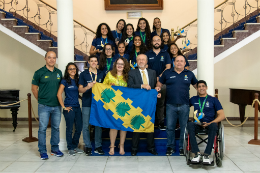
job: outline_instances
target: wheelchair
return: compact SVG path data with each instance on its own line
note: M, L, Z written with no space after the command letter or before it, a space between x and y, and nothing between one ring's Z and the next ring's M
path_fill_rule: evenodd
M218 167L222 166L222 162L224 155L225 146L224 141L224 127L222 123L220 121L218 124L218 129L217 133L215 137L213 149L214 150L214 154L213 161L211 162L210 166L214 166L214 161L216 161L216 164ZM191 147L189 139L189 136L187 127L186 127L184 135L184 140L183 144L184 154L186 157L187 166L188 165L193 164L195 163L191 163L190 157L191 153ZM207 129L202 129L198 131L195 136L199 139L202 140L197 144L199 145L203 143L206 143L207 145L207 141L208 137L204 139L199 135L208 135Z

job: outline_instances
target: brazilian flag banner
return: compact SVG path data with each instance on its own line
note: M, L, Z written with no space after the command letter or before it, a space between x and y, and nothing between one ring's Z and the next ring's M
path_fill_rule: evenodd
M154 127L155 115L157 99L157 90L153 89L149 91L142 89L129 88L125 87L105 85L101 83L96 83L92 89L92 100L90 118L90 124L96 126L126 131L135 132L145 132L147 133L154 132Z

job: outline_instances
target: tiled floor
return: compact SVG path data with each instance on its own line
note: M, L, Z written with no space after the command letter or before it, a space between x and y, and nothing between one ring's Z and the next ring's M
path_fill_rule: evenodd
M17 172L21 173L26 172L47 172L60 173L73 172L78 173L82 172L93 173L143 173L179 173L190 172L195 173L212 172L225 173L223 172L234 173L250 172L253 173L260 172L260 146L248 145L247 142L253 138L253 127L241 127L237 128L226 126L225 129L225 155L222 167L195 165L190 166L186 165L185 157L177 156L173 157L155 157L157 156L149 157L142 156L136 157L103 157L85 156L84 154L73 156L69 156L65 153L64 157L58 158L49 154L49 160L44 161L40 160L38 151L37 142L31 143L26 143L20 140L29 135L27 128L18 128L14 134L11 127L1 126L1 124L12 123L10 122L4 122L0 122L0 172ZM49 152L50 150L49 140L50 138L50 129L47 130L47 146ZM37 136L37 128L33 128L33 136ZM251 124L254 122L250 121L246 124ZM27 122L19 122L20 125Z

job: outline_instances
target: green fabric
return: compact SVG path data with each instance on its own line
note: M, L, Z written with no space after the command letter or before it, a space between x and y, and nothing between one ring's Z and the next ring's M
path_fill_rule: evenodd
M58 68L57 70L56 66L52 72L46 68L46 65L35 72L33 77L32 82L33 85L37 85L39 87L38 96L38 103L41 104L53 107L55 106L59 106L60 105L57 97L57 92L59 88L60 83L62 78L62 73Z

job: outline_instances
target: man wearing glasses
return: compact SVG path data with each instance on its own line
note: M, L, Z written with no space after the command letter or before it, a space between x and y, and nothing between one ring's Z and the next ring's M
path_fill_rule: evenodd
M48 159L47 151L46 146L46 131L49 121L50 116L51 118L51 155L55 155L60 158L63 154L59 149L59 145L60 140L59 133L59 128L61 117L61 108L57 97L57 93L62 77L62 72L55 67L56 61L56 53L52 51L48 51L45 56L46 65L35 72L32 81L32 90L33 94L38 102L39 127L38 134L38 144L40 155L42 160Z

